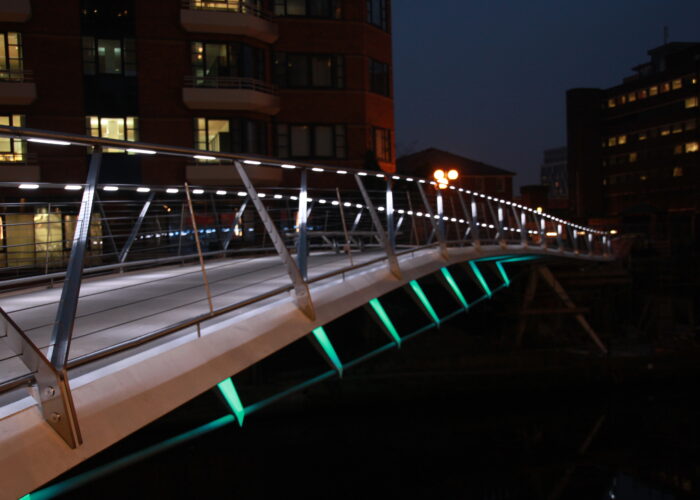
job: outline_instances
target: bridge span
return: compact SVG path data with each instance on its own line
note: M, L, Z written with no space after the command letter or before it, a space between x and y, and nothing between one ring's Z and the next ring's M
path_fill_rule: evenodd
M1 126L0 135L42 143L46 148L75 147L88 148L88 177L83 184L2 183L2 281L0 285L0 466L3 498L18 498L217 384L238 423L266 402L242 401L230 377L307 336L330 367L319 380L337 375L370 356L401 345L402 341L443 321L420 282L434 276L454 300L452 316L462 313L510 284L509 266L559 259L599 262L612 261L610 235L515 203L454 186L442 189L430 181L382 172L354 170L150 144L118 141ZM138 155L186 156L197 162L227 165L237 178L230 186L163 186L107 183L99 176L103 156L116 149ZM362 307L386 332L386 343L374 351L350 360L339 351L324 326ZM403 287L426 317L426 325L409 332L400 331L382 297ZM539 271L565 302L569 299L544 265ZM605 348L580 314L578 320L603 352Z

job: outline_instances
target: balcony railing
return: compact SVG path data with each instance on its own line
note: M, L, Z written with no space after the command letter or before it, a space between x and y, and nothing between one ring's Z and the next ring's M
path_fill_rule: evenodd
M277 91L275 86L266 82L254 78L238 77L204 76L205 77L193 76L185 76L185 87L204 88L234 89L245 90L251 90L275 95Z
M4 69L0 69L0 82L33 82L33 72L30 70L22 70Z
M182 5L182 9L230 12L253 15L268 20L272 17L269 13L262 9L259 2L254 3L235 0L224 0L220 1L214 0L183 0Z

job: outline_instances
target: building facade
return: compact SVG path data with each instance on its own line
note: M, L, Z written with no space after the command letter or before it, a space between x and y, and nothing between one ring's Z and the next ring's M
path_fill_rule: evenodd
M700 136L698 125L700 118L699 96L700 62L700 43L670 43L648 51L651 60L634 68L635 74L625 79L620 85L607 89L572 89L567 95L568 157L569 184L574 208L578 217L610 217L629 222L637 231L650 233L655 238L672 238L674 233L682 233L697 240L700 208Z
M548 186L548 197L554 199L567 199L569 195L568 188L567 155L567 151L566 147L562 147L545 150L543 154L543 163L540 170L541 174L541 184Z
M69 0L58 2L15 0L0 3L0 123L131 141L148 142L363 168L371 165L389 172L395 171L390 9L390 0L148 0ZM173 158L147 157L108 150L103 159L101 181L156 184L192 184L236 183L230 165ZM88 162L84 152L71 147L63 151L0 137L0 181L83 182ZM272 177L261 182L280 182Z

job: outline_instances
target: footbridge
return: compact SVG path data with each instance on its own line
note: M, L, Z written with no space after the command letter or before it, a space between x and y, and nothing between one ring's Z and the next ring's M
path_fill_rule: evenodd
M217 386L230 409L228 420L243 425L244 417L287 393L342 373L367 358L399 346L406 340L468 310L510 284L511 268L558 259L599 262L613 260L610 235L528 207L452 185L442 189L431 180L369 171L1 126L0 136L28 143L46 156L65 148L83 148L86 154L87 176L83 183L1 182L0 295L0 498L18 498L200 394ZM246 400L236 389L235 376L298 341L310 341L328 368L310 381L297 382L264 400ZM100 172L106 158L116 153L145 162L184 156L197 168L215 167L229 174L227 185L161 185L108 183ZM363 333L339 335L332 326L358 311L375 319L385 334L384 341L361 353L352 343ZM419 320L399 316L386 298L399 292L414 301ZM569 299L545 266L540 267L541 275L565 301ZM427 281L438 286L449 300L435 304ZM580 314L580 322L603 353L605 348Z

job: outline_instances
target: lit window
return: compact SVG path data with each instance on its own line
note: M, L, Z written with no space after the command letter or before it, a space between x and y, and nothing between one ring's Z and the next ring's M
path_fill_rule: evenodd
M391 153L391 130L379 128L374 128L373 136L374 134L373 142L376 159L382 161L391 161L392 156Z
M26 142L22 140L8 137L0 137L0 162L21 162L25 160L26 152ZM19 127L24 127L24 115L0 115L0 125Z
M249 13L247 14L261 15L262 11L262 0L191 0L189 4L190 8L194 9L211 10L223 10L232 12Z
M618 145L621 145L626 144L627 140L627 136L625 135L620 135L618 138Z
M660 129L660 135L663 136L668 136L670 133L670 129L669 127L665 127Z
M615 99L614 98L610 98L609 100L608 98L608 107L610 108L614 108L616 105Z
M640 174L640 180L642 181L646 181L648 179L647 175L642 174L641 176Z
M675 134L683 132L683 124L681 123L677 123L673 125L672 129L672 133Z
M638 98L641 99L646 99L648 95L648 91L645 89L643 89L638 91Z
M278 16L306 16L311 17L341 19L341 0L274 0L274 14Z
M265 53L263 49L253 47L244 43L235 42L227 43L215 43L193 42L191 55L194 84L198 86L221 86L227 83L227 79L236 78L253 78L259 80L265 80Z
M685 143L685 152L687 153L691 153L698 152L699 148L699 144L700 143L696 142Z
M696 79L698 78L693 77L691 80L691 84L696 85L698 80Z
M344 88L344 59L342 55L317 55L285 53L279 52L274 55L273 65L275 81L281 88Z
M658 86L653 86L649 88L649 96L655 96L657 95L659 91Z
M288 157L297 158L335 158L342 159L346 157L346 138L344 125L325 125L277 124L277 156L284 158Z
M620 104L626 104L627 100L626 95L622 95L618 97Z
M638 158L638 154L637 152L633 152L629 154L629 162L632 163L636 162Z
M682 88L682 80L680 79L674 79L672 82L672 89L674 89L674 90Z
M697 96L693 96L695 97L690 97L685 99L685 108L691 108L698 107L698 103L699 101Z
M646 132L640 132L638 136L638 140L641 141L643 141L647 139L647 135Z
M195 145L197 149L220 152L254 154L267 154L267 126L264 122L242 118L224 119L195 118Z
M669 82L665 82L661 84L660 89L661 93L663 93L667 92L671 90L671 85Z
M23 59L21 37L20 33L12 32L0 33L0 80L22 81L24 77L23 68Z
M89 136L96 137L133 142L138 140L138 117L109 117L87 116L86 121L87 128ZM105 148L104 152L123 152L123 150L115 148Z
M103 39L91 37L83 37L82 41L83 47L83 62L84 74L88 75L101 74L105 74L133 76L136 74L135 53L135 45L133 39Z
M379 62L372 59L370 62L370 91L386 96L390 95L389 68L388 64Z
M608 146L616 146L617 144L617 137L612 136L614 137L608 137Z
M630 93L629 93L627 97L629 103L634 102L635 102L637 98L636 93L632 92Z
M681 167L674 167L673 170L673 177L682 177L683 175L683 168Z

